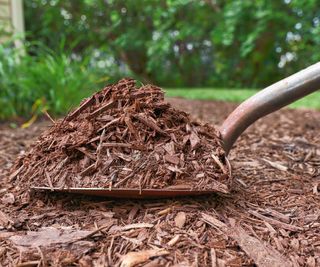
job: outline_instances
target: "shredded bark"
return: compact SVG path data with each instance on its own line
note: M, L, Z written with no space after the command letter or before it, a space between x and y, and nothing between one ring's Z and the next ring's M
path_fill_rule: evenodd
M165 199L141 200L98 198L65 194L39 194L30 197L25 184L14 185L13 181L19 180L23 172L18 172L11 176L9 171L16 157L24 154L43 130L47 129L47 124L36 123L27 129L13 129L6 124L0 124L0 266L78 266L82 267L105 266L120 266L128 263L138 267L165 266L201 266L232 267L245 266L249 267L262 266L302 266L315 267L320 266L320 241L319 237L320 221L320 112L311 110L295 110L285 109L259 120L243 134L232 149L228 158L233 167L234 181L231 194ZM195 117L219 125L230 112L235 108L235 104L221 102L169 99L173 106L188 111ZM66 156L55 169L57 173L70 161ZM169 153L166 160L175 162L175 157ZM97 145L104 136L101 129L101 135L94 141ZM53 170L48 170L51 180ZM110 123L114 118L106 117ZM90 156L98 157L89 151ZM39 165L44 163L39 159Z
M132 188L136 189L167 188L177 186L182 186L190 190L207 190L228 193L231 180L225 155L221 145L218 131L210 125L192 121L187 113L175 109L164 100L164 93L160 88L152 85L145 85L138 88L134 79L122 79L118 83L110 85L83 101L78 108L73 111L63 119L57 121L50 129L43 133L34 146L22 157L18 161L12 171L11 180L15 180L16 186L45 186L51 189L72 187L83 188Z

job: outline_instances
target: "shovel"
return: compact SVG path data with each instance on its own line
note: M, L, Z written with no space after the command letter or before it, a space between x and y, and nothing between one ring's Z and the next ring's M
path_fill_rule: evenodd
M220 128L220 131L223 142L223 147L227 155L239 136L252 124L259 119L307 95L320 89L320 62L311 66L264 89L248 99L241 104L229 115ZM159 198L170 197L187 196L202 195L217 192L208 190L193 190L189 188L178 188L150 189L137 189L115 188L110 189L106 188L63 188L33 187L32 190L39 191L44 191L67 192L88 195L123 198Z

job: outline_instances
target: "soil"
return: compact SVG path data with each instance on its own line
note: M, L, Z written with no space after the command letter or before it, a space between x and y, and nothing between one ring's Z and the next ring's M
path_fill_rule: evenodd
M286 109L263 118L245 132L230 153L229 159L233 167L234 182L231 194L222 196L215 194L198 197L152 200L120 200L61 194L39 194L30 196L23 186L19 189L10 182L9 171L18 155L23 154L43 130L47 130L50 123L33 124L29 129L11 129L6 125L0 125L0 266L184 266L320 266L320 260L320 112L309 110L292 110ZM191 113L193 118L219 125L227 115L235 108L235 104L205 101L192 101L181 99L169 99L173 106Z
M57 121L49 130L44 132L32 148L22 157L18 161L12 171L15 175L12 179L16 187L47 187L51 189L56 188L106 188L110 190L114 188L139 189L166 189L205 190L228 193L231 182L227 161L217 130L208 124L202 124L196 121L191 121L187 113L173 108L164 99L164 92L158 87L151 85L144 85L138 88L134 79L123 79L116 83L108 86L83 101L80 106L70 113L64 118Z

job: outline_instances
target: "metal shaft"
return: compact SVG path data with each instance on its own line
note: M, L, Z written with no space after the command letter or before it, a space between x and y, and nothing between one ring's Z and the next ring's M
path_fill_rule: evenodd
M320 62L317 63L262 90L238 106L228 117L221 126L220 130L224 144L224 148L227 155L239 136L252 124L260 118L281 108L311 93L320 89Z

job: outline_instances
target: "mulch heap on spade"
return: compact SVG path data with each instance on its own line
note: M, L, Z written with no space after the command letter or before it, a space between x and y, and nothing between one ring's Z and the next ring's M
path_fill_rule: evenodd
M144 85L138 88L134 79L123 79L116 83L108 86L83 101L79 107L62 119L55 122L53 126L42 134L38 140L26 154L19 159L14 167L17 175L16 186L24 187L43 186L53 188L110 188L159 189L169 188L174 189L209 190L227 193L231 184L230 169L221 142L218 131L210 125L192 121L187 113L173 108L164 99L164 92L158 87L151 85Z

